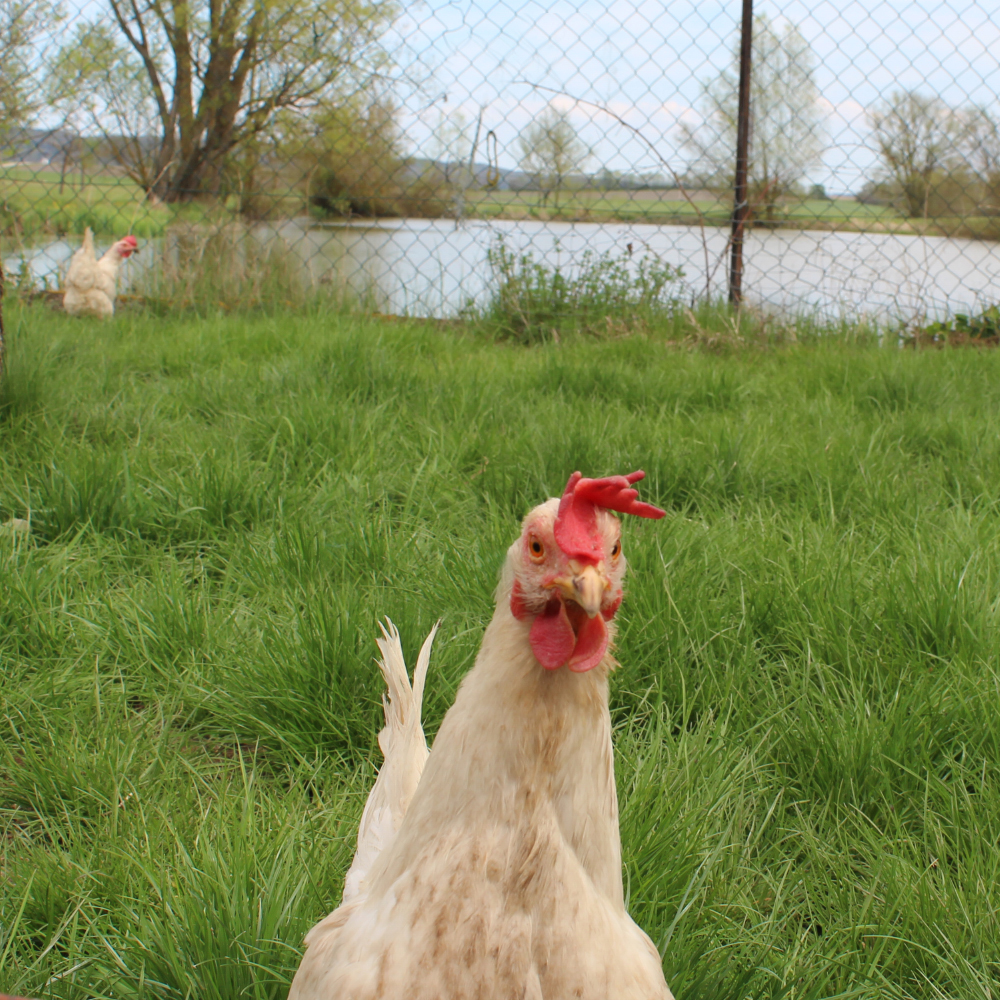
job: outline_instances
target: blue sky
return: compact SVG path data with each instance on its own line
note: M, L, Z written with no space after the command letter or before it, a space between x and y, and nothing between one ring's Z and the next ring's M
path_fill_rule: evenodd
M660 169L655 156L610 117L575 101L589 101L610 108L641 130L670 164L683 169L678 122L697 122L701 86L730 64L741 8L740 3L656 3L640 0L538 2L518 0L495 3L430 1L409 8L398 30L404 68L422 84L405 97L404 127L413 149L432 153L442 114L460 114L473 125L481 111L485 127L496 131L503 166L516 166L518 133L554 95L531 85L557 90L556 103L570 112L581 136L595 152L589 166L642 171ZM875 3L787 2L761 0L755 8L776 22L796 24L815 52L817 82L830 145L810 177L836 193L856 190L875 167L864 111L897 88L914 88L958 106L972 102L997 106L1000 93L1000 3L954 1L952 5L920 0Z

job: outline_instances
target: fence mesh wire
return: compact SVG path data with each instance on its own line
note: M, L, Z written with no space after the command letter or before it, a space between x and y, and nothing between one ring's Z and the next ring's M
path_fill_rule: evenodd
M85 227L104 245L131 231L143 251L125 264L119 291L180 304L202 297L226 303L318 293L357 295L385 313L446 317L494 307L505 295L516 310L535 291L579 307L595 295L619 303L689 302L726 296L736 134L740 4L503 0L433 0L417 6L366 0L0 0L0 215L4 261L12 282L41 294L59 289ZM768 0L755 5L752 50L748 228L743 289L745 301L789 311L917 324L989 313L1000 295L1000 8L982 0L839 3Z

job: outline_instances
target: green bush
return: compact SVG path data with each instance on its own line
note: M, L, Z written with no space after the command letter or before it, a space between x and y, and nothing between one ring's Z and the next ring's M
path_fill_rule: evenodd
M919 343L947 343L955 345L968 343L975 345L995 345L1000 342L1000 306L994 305L977 315L957 313L950 319L933 323L921 329L911 338Z
M678 293L683 271L648 253L631 264L631 249L619 257L585 251L576 270L569 272L537 262L531 253L516 254L500 239L487 253L494 284L489 303L481 310L470 308L468 315L482 321L500 337L526 344L545 342L571 332L602 335L612 335L635 331L672 317L679 303Z

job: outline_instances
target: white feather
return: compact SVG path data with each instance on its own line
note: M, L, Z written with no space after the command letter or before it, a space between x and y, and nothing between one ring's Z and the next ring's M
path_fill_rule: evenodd
M422 699L432 644L440 623L435 624L420 650L411 686L406 668L398 631L387 617L385 625L379 624L383 636L376 641L382 655L379 665L388 690L383 696L385 723L377 738L385 761L364 807L359 829L356 853L345 880L343 902L348 903L364 894L367 875L378 858L391 842L399 828L419 782L429 753L421 722Z

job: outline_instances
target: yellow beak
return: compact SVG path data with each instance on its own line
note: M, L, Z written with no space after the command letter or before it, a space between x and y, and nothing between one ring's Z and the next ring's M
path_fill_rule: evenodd
M577 565L571 565L572 575L557 578L554 583L566 599L574 601L585 611L589 618L595 617L600 610L605 592L610 589L610 580L594 565L587 565L577 570Z

